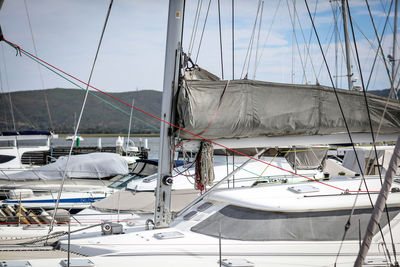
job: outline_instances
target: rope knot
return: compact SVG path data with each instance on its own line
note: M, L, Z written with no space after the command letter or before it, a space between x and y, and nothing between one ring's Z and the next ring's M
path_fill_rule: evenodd
M13 46L11 47L14 47L16 51L16 56L18 56L18 55L22 57L21 50L20 46L16 45L17 44L9 43Z

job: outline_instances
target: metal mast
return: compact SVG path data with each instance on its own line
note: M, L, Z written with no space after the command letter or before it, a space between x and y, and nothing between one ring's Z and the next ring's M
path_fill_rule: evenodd
M181 43L181 36L183 20L183 14L184 0L169 0L169 6L168 23L164 72L163 93L161 118L167 122L172 122L173 116L172 117L173 98L177 90L180 67ZM173 131L172 126L164 122L161 122L160 133L160 146L158 172L158 177L156 191L156 199L154 223L156 228L165 228L169 226L171 220L170 205L171 196L173 153Z
M349 90L353 90L353 86L352 75L353 77L351 62L350 44L349 40L348 27L347 8L347 0L341 0L342 6L342 11L344 30L345 45L346 55L347 75L348 81L348 88Z

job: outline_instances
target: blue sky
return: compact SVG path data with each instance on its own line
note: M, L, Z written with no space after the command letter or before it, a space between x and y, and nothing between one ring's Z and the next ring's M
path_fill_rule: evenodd
M100 89L111 92L116 92L146 89L162 90L163 73L168 4L168 0L115 0L100 52L92 81L93 85ZM315 83L316 79L315 71L321 84L330 85L326 69L322 64L322 57L313 34L310 45L307 45L310 36L311 24L303 1L283 0L272 0L264 2L260 35L256 34L248 73L248 77L266 81L290 83ZM87 81L109 4L109 0L26 0L34 37L39 57L83 80ZM0 67L3 92L59 87L72 88L75 87L42 68L43 81L42 85L37 64L25 57L16 57L13 49L3 43L0 48ZM34 51L25 8L24 0L5 0L0 13L0 22L5 38L19 45L29 52ZM259 1L255 0L235 0L235 78L240 78L247 49L255 20ZM218 12L217 0L212 0L198 61L199 65L221 77L218 23ZM316 25L325 50L329 47L327 55L332 72L335 74L335 45L332 31L333 25L332 7L330 1L314 1L308 1L312 10L316 9ZM221 4L223 49L225 74L225 79L232 79L231 12L231 0L220 0ZM376 48L377 46L367 9L363 0L352 0L350 6L354 21ZM368 78L374 54L368 41L356 30L357 42L359 49L364 76ZM188 51L196 8L198 1L187 1L184 38L184 51ZM390 1L370 1L379 33L381 32ZM380 89L389 87L389 82L381 58L377 65L377 70L372 77L370 89ZM209 0L203 0L199 24L192 56L196 57L201 32ZM391 54L393 16L390 17L390 26L386 32L384 43L385 54ZM290 6L292 17L294 2L296 6L295 31L298 45L293 41L293 28L288 11ZM339 55L338 76L343 76L345 72L343 56ZM338 81L340 87L347 88L346 79L342 77ZM353 61L355 76L359 77L355 62ZM259 38L258 53L255 45ZM255 62L259 62L255 73ZM337 50L342 51L340 43ZM304 42L301 28L305 37Z

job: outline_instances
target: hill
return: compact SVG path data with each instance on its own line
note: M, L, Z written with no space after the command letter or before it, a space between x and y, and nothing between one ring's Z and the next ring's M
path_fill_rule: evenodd
M54 127L55 133L72 133L75 119L78 120L85 93L85 90L56 88L54 89L12 92L11 96L17 130L38 129L46 130L51 129L50 122L46 106L44 92L47 96L51 115ZM79 133L127 133L129 124L130 107L96 91L90 91L84 111ZM162 92L151 90L136 91L117 93L109 93L113 96L125 102L130 104L134 97L136 107L145 111L158 117L161 113L161 102ZM132 120L132 133L158 133L160 122L138 111L134 110ZM8 93L0 94L0 131L12 130L13 126L9 99ZM110 103L108 104L101 100L100 97Z
M382 90L371 90L367 92L373 94L380 96L387 97L388 97L390 90L391 89L384 89Z

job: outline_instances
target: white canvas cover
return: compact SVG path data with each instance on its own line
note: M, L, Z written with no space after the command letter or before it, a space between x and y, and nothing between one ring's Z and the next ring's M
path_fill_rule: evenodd
M128 163L119 155L114 153L98 152L80 155L72 155L68 163L68 168L66 174L66 178L105 178L128 173ZM67 161L67 155L59 158L56 162L29 170L5 176L1 174L0 179L7 180L53 180L62 179L63 174Z

